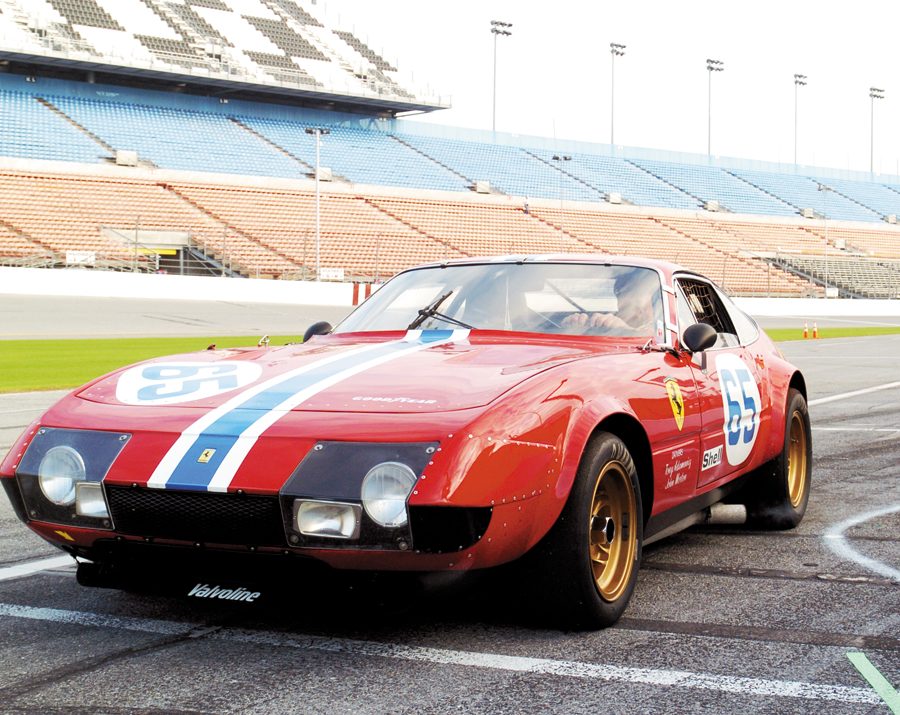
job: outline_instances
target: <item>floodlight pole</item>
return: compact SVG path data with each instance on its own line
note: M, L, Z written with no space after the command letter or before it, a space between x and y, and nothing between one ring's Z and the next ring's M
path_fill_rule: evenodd
M496 107L497 85L497 39L499 35L508 36L512 36L510 30L513 24L495 20L491 22L491 32L494 37L493 60L493 97L492 120L492 131L496 133Z
M615 81L615 56L624 56L626 47L624 44L610 43L611 59L611 113L610 136L610 145L614 147L614 99L615 95L614 91Z
M708 157L711 157L711 78L713 72L720 72L724 70L724 62L714 59L708 59L706 61L706 67L708 71Z
M871 106L870 111L870 173L874 175L874 103L875 99L885 99L885 90L874 87L870 87L869 93Z
M315 280L320 282L320 240L321 236L320 223L320 148L321 136L329 134L330 130L326 128L318 127L309 127L305 129L306 134L315 135L316 141L315 182L315 259L316 269Z
M795 73L794 76L795 91L794 122L794 165L796 166L798 162L797 156L798 136L798 88L801 86L806 86L807 77L804 75Z
M825 299L828 299L828 234L827 211L827 192L832 191L831 187L821 183L817 182L817 189L823 192L823 212L824 234L824 275Z

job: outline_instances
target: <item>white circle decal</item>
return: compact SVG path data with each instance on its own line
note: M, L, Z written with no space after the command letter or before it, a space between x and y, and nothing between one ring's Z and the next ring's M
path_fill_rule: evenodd
M732 354L722 354L716 357L716 368L718 372L724 411L724 419L723 430L725 438L725 450L728 463L734 467L746 462L751 453L759 431L761 402L759 389L752 372L743 360Z
M187 362L155 363L133 367L124 372L119 378L116 389L116 399L120 402L132 405L168 405L200 400L249 385L258 379L262 371L260 366L254 363L223 361L219 362Z

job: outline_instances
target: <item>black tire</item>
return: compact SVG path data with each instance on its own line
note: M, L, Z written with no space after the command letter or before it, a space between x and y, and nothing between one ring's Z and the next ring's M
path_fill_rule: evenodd
M633 593L641 558L643 531L642 503L637 473L629 450L618 437L608 433L597 433L588 444L567 502L556 524L534 550L532 565L540 570L536 575L543 584L546 604L555 623L571 629L596 629L612 625L621 617Z
M781 453L752 476L745 492L749 524L756 528L771 530L784 530L796 527L801 521L807 508L810 492L812 465L812 444L809 415L806 400L800 392L793 388L789 391L785 415L785 434Z

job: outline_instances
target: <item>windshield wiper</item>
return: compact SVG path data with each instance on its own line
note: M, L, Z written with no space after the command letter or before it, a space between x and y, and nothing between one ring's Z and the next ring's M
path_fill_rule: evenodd
M450 323L464 328L473 329L475 327L439 312L438 309L441 305L454 291L451 290L440 296L423 309L419 309L417 317L407 326L407 330L412 330L417 328L423 324L429 318L436 317Z

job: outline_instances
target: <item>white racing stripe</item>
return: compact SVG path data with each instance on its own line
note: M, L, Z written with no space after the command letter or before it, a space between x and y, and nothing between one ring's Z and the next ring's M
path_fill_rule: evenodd
M198 624L96 614L87 612L35 607L0 603L0 616L167 635L190 635L202 632L203 637L233 643L334 653L345 655L389 658L398 660L604 681L703 690L747 696L773 697L874 705L882 701L871 689L836 685L823 685L803 682L719 675L677 670L628 667L581 662L433 648L348 639L229 628L211 631Z
M338 351L318 360L313 361L291 371L277 375L235 395L223 404L205 414L182 433L163 458L148 481L147 487L163 488L174 470L197 439L207 428L219 419L251 398L292 377L312 371L324 365L353 355L362 354L379 348L382 344L376 343L344 351Z
M879 391L896 388L900 387L900 381L897 381L858 390L834 395L809 401L807 405L813 406L842 400L861 395L868 394Z
M23 563L12 566L0 568L0 581L4 581L30 575L42 571L75 564L73 557L68 555L62 555Z
M264 413L253 423L239 435L239 439L225 457L208 486L210 492L225 492L247 455L263 433L287 413L315 395L336 384L356 375L388 362L396 360L409 354L431 348L449 342L451 338L446 340L427 343L411 343L410 347L391 354L367 360L353 367L334 374L292 395L273 409Z
M863 555L850 546L844 534L848 529L870 520L900 512L900 503L854 516L831 527L825 534L823 538L827 547L841 558L854 561L868 570L896 581L900 584L900 570L876 560Z

